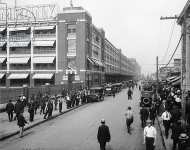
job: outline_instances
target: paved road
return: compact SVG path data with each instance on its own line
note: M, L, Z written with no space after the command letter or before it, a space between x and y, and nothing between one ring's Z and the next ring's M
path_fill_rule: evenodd
M107 150L145 150L145 145L143 145L143 136L142 134L143 130L140 125L139 114L139 104L138 106L139 93L136 88L134 92L133 100L127 100L126 90L124 90L118 94L117 94L115 98L111 97L106 98L103 102L88 104L80 108L65 114L55 119L49 121L25 132L25 136L23 138L19 138L18 135L4 141L0 143L0 150L64 150L99 150L99 145L96 138L98 126L99 126L101 118L105 118L106 122L110 128L111 134L111 142L107 146ZM132 127L132 133L130 136L127 132L124 115L125 111L128 106L132 106L135 114L135 118ZM163 150L161 139L159 132L158 134L156 150Z

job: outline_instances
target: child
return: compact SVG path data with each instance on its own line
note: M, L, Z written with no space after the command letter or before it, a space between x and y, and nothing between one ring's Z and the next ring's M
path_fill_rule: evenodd
M23 133L24 127L27 122L28 125L28 123L25 119L23 115L23 113L20 113L18 116L17 121L18 119L17 125L19 126L20 130L20 137L23 137Z

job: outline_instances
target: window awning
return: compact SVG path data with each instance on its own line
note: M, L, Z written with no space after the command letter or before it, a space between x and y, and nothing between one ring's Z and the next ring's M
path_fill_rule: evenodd
M177 77L178 76L170 76L172 77L168 77L167 80L168 81L170 81Z
M180 79L172 83L173 86L178 85L182 84L181 83L181 80Z
M104 66L102 62L96 59L92 58L92 59L95 64L96 65L102 67Z
M1 64L5 61L6 57L0 57L0 64Z
M29 30L30 27L17 27L15 28L9 28L9 31L12 31L10 32L15 31L24 31Z
M181 79L181 77L179 76L170 81L170 83L176 82L177 81Z
M53 47L55 43L55 41L34 41L33 45L37 47Z
M31 57L10 57L9 59L9 63L12 64L27 64L30 58Z
M13 73L9 75L8 78L9 79L26 79L27 78L29 74L27 73L22 73L16 74L18 73Z
M35 27L34 30L52 30L56 27L54 26L38 26L40 27Z
M6 43L7 42L0 42L0 47L3 47Z
M54 62L55 58L56 57L34 57L33 59L33 63L38 64L50 64Z
M13 47L28 47L30 43L30 41L26 42L12 42L8 43L11 44L8 46Z
M93 65L94 65L94 61L92 60L90 60L92 59L88 57L87 60Z
M33 75L32 79L52 79L52 78L54 74L52 73L45 73L47 74L43 73L37 73Z
M4 77L5 73L0 73L0 79L2 79Z
M0 28L0 32L6 31L5 30L6 28Z

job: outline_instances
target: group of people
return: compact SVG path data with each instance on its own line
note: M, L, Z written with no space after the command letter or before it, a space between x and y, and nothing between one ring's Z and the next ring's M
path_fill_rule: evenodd
M167 140L169 136L169 131L171 128L172 134L171 133L171 138L173 141L173 150L176 150L176 148L181 149L180 147L181 145L179 144L180 138L188 138L186 137L181 137L181 133L185 133L186 132L181 119L182 112L181 109L182 108L181 99L182 95L181 90L170 86L167 86L160 90L160 98L162 102L160 108L161 111L160 115L163 122L163 124L165 131L165 136Z
M62 92L62 95L59 95L51 96L46 93L44 95L41 93L36 95L33 95L27 100L25 96L19 96L15 104L14 104L11 99L7 104L5 109L8 115L8 118L11 123L13 120L17 120L17 125L19 126L20 130L20 137L24 136L23 135L23 129L26 123L27 124L28 123L25 118L23 114L26 110L29 114L29 121L32 122L34 121L34 118L37 113L37 110L39 110L41 116L42 114L44 119L51 118L54 110L58 110L61 114L63 107L63 103L65 102L67 106L67 109L77 106L80 104L85 103L87 102L86 97L86 90L84 89L82 90L74 91L74 90L70 92L66 91ZM15 113L15 117L14 115Z

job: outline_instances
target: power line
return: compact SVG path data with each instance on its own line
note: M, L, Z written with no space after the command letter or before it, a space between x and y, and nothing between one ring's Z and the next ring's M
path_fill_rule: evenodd
M170 63L178 48L183 36L183 34L182 34L176 47L173 53L168 62L164 67L167 67Z
M174 22L172 26L171 32L170 33L170 37L168 43L167 48L165 52L164 56L161 61L162 62L164 62L165 59L169 49L173 35L175 25L176 21L175 19Z

